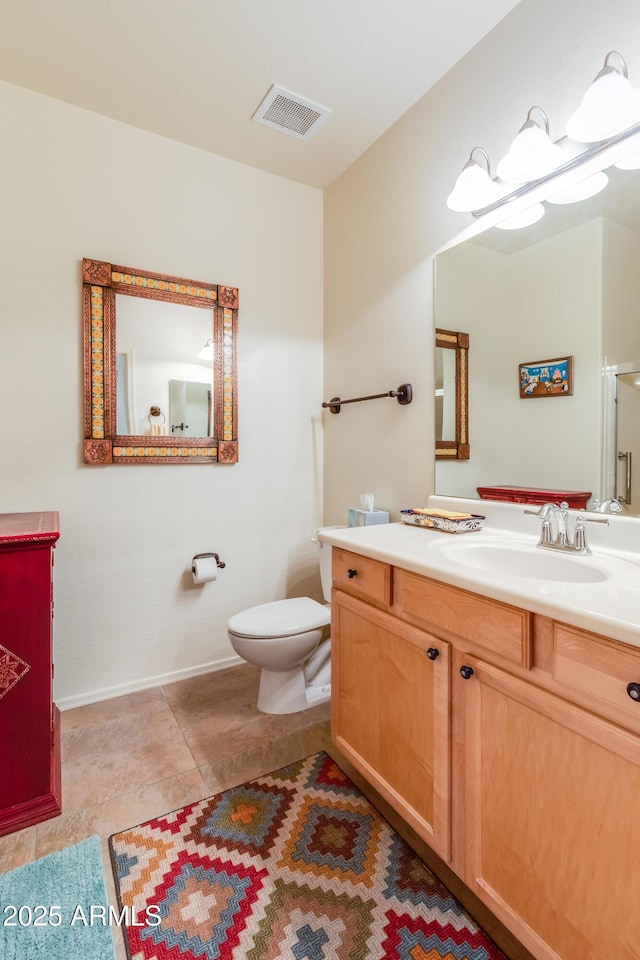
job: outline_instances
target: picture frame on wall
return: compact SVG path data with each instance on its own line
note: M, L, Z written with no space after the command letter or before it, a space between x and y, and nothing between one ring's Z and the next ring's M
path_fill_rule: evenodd
M570 396L573 392L573 356L550 359L519 364L519 394L522 399L537 397Z

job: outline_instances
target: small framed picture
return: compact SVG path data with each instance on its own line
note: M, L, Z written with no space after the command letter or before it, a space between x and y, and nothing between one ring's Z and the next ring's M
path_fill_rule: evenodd
M570 396L573 392L572 363L573 356L565 357L519 364L519 396L524 399L535 397L564 396Z

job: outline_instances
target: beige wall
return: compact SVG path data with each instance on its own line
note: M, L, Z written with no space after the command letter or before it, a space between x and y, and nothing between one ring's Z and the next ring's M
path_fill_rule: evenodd
M397 520L400 508L421 504L433 489L433 355L432 260L435 253L468 225L470 217L449 212L444 201L473 146L484 146L496 165L534 104L543 106L549 117L553 139L561 137L567 119L612 48L625 55L634 85L640 83L640 22L636 0L621 0L609 6L598 0L525 0L405 115L325 193L325 392L326 396L378 392L409 380L416 390L413 405L403 408L390 401L375 401L345 410L338 418L325 414L325 521L339 522L362 489L375 491L379 505L389 508Z
M605 318L603 352L608 364L620 364L640 361L640 268L640 234L608 219L603 222L604 236L603 286L603 310Z
M320 592L315 546L308 541L321 519L322 263L322 193L6 84L0 84L0 112L3 116L0 349L0 511L60 510L62 531L55 563L55 695L62 706L189 673L233 656L225 631L228 616L244 607L290 595ZM239 415L240 463L232 466L85 466L82 461L81 258L87 257L239 287ZM196 589L188 571L194 553L216 550L227 564L216 582Z

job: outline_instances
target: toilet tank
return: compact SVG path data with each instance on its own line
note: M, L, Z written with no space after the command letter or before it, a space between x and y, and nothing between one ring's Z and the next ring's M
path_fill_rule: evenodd
M331 599L331 591L332 581L331 568L332 548L331 544L325 543L319 541L319 558L322 589L325 601L329 603ZM340 529L345 529L345 524L336 525L319 528L318 533L331 530Z

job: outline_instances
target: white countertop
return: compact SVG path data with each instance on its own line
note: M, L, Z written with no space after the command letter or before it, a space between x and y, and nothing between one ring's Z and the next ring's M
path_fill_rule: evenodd
M613 545L628 545L637 533L639 551L597 547L591 541L592 556L574 556L556 551L539 550L535 557L538 567L547 556L551 565L558 556L572 568L574 564L587 565L601 578L594 582L570 582L519 575L508 569L500 573L466 562L457 547L463 543L492 550L503 545L509 550L530 552L537 549L539 522L535 517L522 522L523 507L510 504L488 504L478 501L447 500L433 497L429 505L449 509L460 509L487 515L487 524L483 530L465 534L453 534L397 523L350 528L325 528L318 533L322 541L421 575L591 631L640 648L640 521L629 531L619 518L609 518L610 526L598 527L598 542L607 541L602 531L611 532L610 540ZM588 524L588 533L596 529L596 524ZM509 528L528 527L528 532Z

